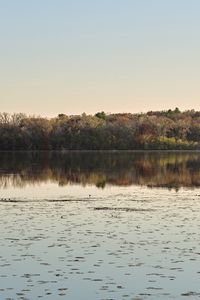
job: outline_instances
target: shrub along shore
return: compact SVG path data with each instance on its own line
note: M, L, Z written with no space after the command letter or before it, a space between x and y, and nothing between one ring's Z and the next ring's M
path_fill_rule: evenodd
M173 110L159 111L150 111L146 113L135 114L127 113L107 114L103 112L99 112L94 115L88 115L84 113L81 115L70 115L60 114L54 118L46 118L35 116L28 116L22 113L16 114L0 113L0 150L181 150L200 149L200 111L190 110L182 112L177 108Z

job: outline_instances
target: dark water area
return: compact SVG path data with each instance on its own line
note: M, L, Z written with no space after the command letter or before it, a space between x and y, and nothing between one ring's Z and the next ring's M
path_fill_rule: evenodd
M0 152L0 299L5 300L65 299L76 300L94 300L188 299L200 299L200 217L200 152Z
M0 152L0 187L7 187L9 184L21 187L27 185L43 183L51 181L61 186L72 184L84 185L92 185L100 188L104 188L109 185L114 186L124 186L139 185L141 186L171 188L178 189L182 187L190 187L192 188L200 186L200 152L105 152L7 152Z

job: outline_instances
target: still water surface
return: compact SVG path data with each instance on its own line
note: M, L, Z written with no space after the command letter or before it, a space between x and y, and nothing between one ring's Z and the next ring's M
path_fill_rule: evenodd
M136 152L106 153L61 153L57 152L25 153L0 153L0 299L55 299L86 300L157 299L200 299L200 153L195 152L149 153Z

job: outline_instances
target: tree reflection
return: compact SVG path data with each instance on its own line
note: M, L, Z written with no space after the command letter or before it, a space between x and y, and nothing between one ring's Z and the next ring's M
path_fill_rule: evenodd
M0 186L6 188L10 186L21 187L37 184L49 181L58 183L61 187L69 184L94 185L100 188L104 188L108 185L126 186L135 185L141 185L151 187L173 188L178 189L181 187L200 187L200 153L196 152L102 152L2 152L0 155Z

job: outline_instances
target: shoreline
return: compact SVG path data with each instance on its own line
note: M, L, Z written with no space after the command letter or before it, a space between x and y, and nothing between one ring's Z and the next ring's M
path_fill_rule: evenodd
M69 150L65 149L67 150L0 150L0 153L9 153L7 152L14 153L18 153L23 152L28 153L35 152L33 153L40 152L50 152L69 153L101 153L99 152L106 153L147 153L151 153L156 152L154 153L162 152L167 153L167 152L171 153L176 152L184 152L200 153L200 149L179 149L169 150L165 149L161 150L157 149L150 149L126 150Z

